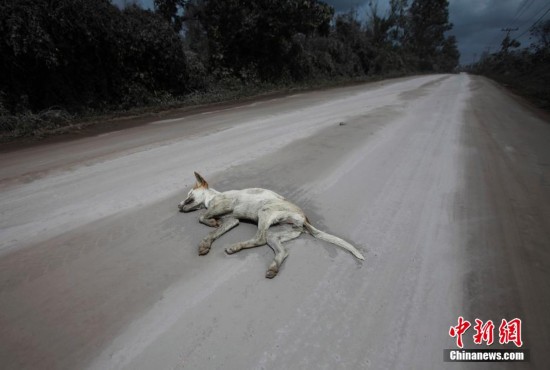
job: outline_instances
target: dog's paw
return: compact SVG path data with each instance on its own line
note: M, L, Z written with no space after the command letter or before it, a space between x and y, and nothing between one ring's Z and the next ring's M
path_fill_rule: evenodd
M232 246L227 248L226 247L225 252L229 255L233 254L241 250L238 246Z
M272 279L273 278L277 275L279 271L279 267L275 261L273 261L266 272L266 278Z
M210 250L210 246L212 246L208 243L203 241L199 244L199 248L198 251L199 255L204 255L208 254Z
M275 277L278 273L278 269L271 269L271 268L267 270L265 277L269 279L271 279Z

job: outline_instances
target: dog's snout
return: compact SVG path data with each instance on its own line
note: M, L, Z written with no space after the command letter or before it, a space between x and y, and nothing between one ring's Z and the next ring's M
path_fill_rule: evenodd
M189 205L193 203L194 200L192 199L187 199L179 203L178 207L181 213L182 212L189 212Z

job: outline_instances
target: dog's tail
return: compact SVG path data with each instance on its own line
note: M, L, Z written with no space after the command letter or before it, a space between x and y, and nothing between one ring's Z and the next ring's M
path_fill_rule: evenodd
M314 237L328 242L338 246L350 252L357 258L364 261L364 256L352 245L344 240L336 236L327 233L317 229L308 222L310 221L305 221L304 225L309 233Z

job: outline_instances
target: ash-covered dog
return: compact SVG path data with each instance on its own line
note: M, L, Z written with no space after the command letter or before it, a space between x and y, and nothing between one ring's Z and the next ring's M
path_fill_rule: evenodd
M181 212L191 212L205 207L207 211L198 218L200 222L216 229L207 235L199 244L199 255L204 255L208 253L213 242L222 235L238 225L240 220L248 220L257 223L258 230L255 236L250 240L235 244L225 249L226 253L233 254L243 249L256 247L267 244L275 251L275 256L266 273L267 278L274 278L289 253L282 243L299 237L303 232L307 232L316 238L332 243L348 251L360 260L364 260L363 255L352 245L340 238L317 229L310 224L303 211L297 206L275 192L260 188L253 188L220 192L210 188L208 184L201 175L194 172L197 182L189 192L187 198L178 205ZM269 231L269 227L276 224L287 224L292 227L286 230Z

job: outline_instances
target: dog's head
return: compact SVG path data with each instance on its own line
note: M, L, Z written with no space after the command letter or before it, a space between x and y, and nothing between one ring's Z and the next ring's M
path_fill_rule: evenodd
M201 175L196 172L194 172L197 182L189 192L186 199L179 203L178 207L181 212L191 212L206 207L205 204L207 192L209 187L208 184Z

